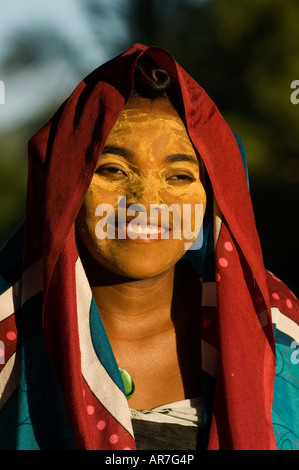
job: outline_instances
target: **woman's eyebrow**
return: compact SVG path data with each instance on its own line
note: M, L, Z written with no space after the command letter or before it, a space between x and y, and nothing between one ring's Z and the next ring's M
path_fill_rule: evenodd
M122 147L108 145L106 146L105 146L102 152L102 154L104 154L108 153L121 156L127 159L129 159L131 156L131 152L128 150Z
M198 160L195 156L187 154L177 153L169 155L166 158L166 162L170 163L181 162L187 162L192 163L198 166L199 164ZM132 155L130 151L123 147L121 147L110 145L108 145L104 147L102 154L106 154L108 153L124 157L124 158L128 159L132 158Z
M167 156L166 159L166 161L170 163L177 162L189 162L197 165L198 167L199 163L198 160L195 156L187 154L175 153L177 154L172 154Z

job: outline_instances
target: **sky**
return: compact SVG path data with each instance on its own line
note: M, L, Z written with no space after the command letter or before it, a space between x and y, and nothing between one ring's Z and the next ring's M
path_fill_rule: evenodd
M117 37L126 38L126 28L120 16L115 13L118 0L112 3L108 0L96 0L101 5L103 12L103 19L98 26L101 32L102 42L94 33L84 11L84 0L1 0L0 9L0 134L12 130L40 112L53 100L60 104L72 91L77 84L92 70L111 57L107 43ZM21 45L33 41L39 52L39 61L29 65L25 63L24 67L8 71L2 66L6 58L12 55L16 38ZM60 38L60 43L53 42L50 35L54 33Z

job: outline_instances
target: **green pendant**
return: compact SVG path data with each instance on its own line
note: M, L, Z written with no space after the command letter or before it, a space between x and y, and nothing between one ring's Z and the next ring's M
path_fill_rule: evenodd
M128 401L131 397L132 397L135 391L135 385L131 376L125 369L119 368L120 373L124 384L126 396Z

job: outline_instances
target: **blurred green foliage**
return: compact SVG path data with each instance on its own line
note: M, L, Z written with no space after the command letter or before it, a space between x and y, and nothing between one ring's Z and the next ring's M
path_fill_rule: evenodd
M299 106L291 103L291 82L299 79L299 0L284 2L280 0L162 0L126 0L118 12L130 32L127 42L117 44L119 50L115 51L115 36L111 52L111 56L130 46L134 42L160 46L170 51L187 72L197 80L215 102L231 127L242 138L247 153L251 191L266 267L280 277L296 292L299 278L297 241L298 235L299 141ZM26 143L30 136L46 119L51 113L45 112L43 116L37 116L34 123L30 122L23 128L1 137L0 146L0 176L1 190L0 211L1 215L0 244L5 241L24 216L26 176ZM91 24L95 25L103 13L103 9L94 7L103 4L101 0L86 1L85 15L89 15ZM51 47L54 37L44 42L44 47ZM18 51L13 52L14 67L17 56L23 60ZM107 37L104 42L109 48L109 41ZM99 29L99 41L103 40ZM36 47L32 44L32 54Z
M2 245L11 233L15 230L18 223L24 218L25 204L26 181L27 163L21 151L24 146L24 142L22 138L22 133L17 131L1 137L0 146L0 213L1 217L0 232L0 241Z

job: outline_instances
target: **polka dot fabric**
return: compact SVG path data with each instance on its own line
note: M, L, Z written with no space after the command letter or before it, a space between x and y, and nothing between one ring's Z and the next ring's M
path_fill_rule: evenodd
M115 422L108 413L99 403L90 390L85 381L84 383L82 393L82 397L85 407L86 418L88 423L89 433L93 435L93 439L98 441L98 449L123 450L135 450L135 444L134 440L120 424Z
M0 324L1 328L0 357L0 372L4 367L5 363L7 363L10 358L16 350L17 342L17 337L16 318L15 316L11 316Z

